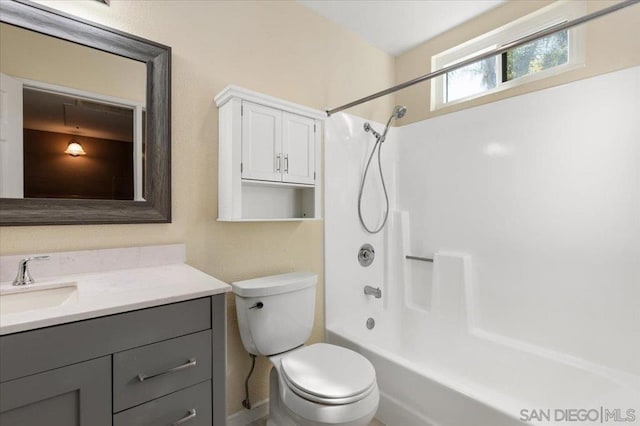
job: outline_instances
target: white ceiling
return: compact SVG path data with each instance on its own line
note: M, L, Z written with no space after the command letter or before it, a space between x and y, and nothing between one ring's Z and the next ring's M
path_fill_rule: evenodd
M69 95L26 88L23 92L23 127L29 129L106 139L127 142L133 142L133 110L125 107L118 107L81 99Z
M302 4L341 26L363 37L373 45L390 54L396 56L448 30L505 2L507 0L297 0Z

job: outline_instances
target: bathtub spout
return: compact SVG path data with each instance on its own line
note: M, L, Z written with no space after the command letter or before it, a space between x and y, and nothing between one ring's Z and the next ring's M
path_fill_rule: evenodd
M368 285L364 287L364 294L373 296L378 299L382 297L382 292L380 288L375 288L371 286Z

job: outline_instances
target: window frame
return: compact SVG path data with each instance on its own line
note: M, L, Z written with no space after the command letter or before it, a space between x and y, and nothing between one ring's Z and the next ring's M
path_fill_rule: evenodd
M432 72L454 64L505 45L532 34L584 15L586 11L586 2L561 0L489 32L432 56L431 61L431 68ZM584 26L577 26L568 29L568 59L566 63L507 81L502 81L502 65L503 55L496 55L496 87L488 90L451 101L445 102L444 96L447 74L431 79L431 95L430 110L433 111L505 90L518 86L553 76L581 67L585 66L585 42L586 36Z

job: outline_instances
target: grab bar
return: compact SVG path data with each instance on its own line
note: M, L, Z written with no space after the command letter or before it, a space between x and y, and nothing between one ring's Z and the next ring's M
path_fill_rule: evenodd
M406 255L405 258L409 260L415 260L420 261L429 262L433 263L435 261L431 258L420 257L416 256Z

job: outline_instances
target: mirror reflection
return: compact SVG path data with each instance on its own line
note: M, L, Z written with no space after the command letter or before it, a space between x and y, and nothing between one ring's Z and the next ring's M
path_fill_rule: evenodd
M0 198L51 198L144 200L146 67L143 63L2 23L0 27L0 83L2 132L0 139Z

